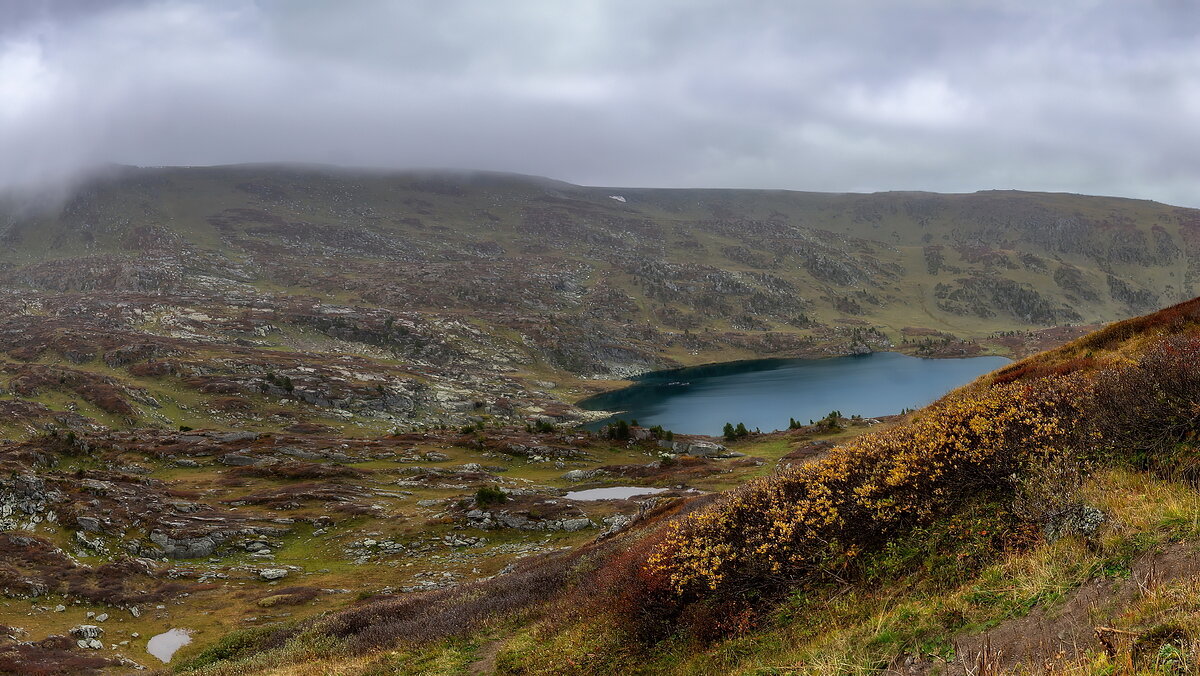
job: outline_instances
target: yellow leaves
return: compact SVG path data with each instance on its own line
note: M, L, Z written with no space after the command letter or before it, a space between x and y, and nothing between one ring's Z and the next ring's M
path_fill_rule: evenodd
M963 394L925 410L906 425L855 439L830 451L824 460L756 481L732 492L705 510L690 515L674 529L648 565L667 575L679 592L696 585L715 590L731 576L785 575L798 564L808 568L823 561L848 560L882 544L899 526L934 517L964 498L1013 480L1014 473L1037 455L1062 446L1074 420L1060 417L1064 402L1062 378L1045 378L1037 388L1024 381Z

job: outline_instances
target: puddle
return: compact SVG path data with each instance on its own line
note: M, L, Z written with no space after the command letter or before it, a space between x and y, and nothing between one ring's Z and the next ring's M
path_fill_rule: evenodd
M167 664L177 650L191 642L190 630L184 629L172 629L166 632L156 635L149 639L145 651Z
M649 495L664 492L670 489L647 487L606 487L569 492L562 496L566 499L587 501L592 500L607 500L626 499L636 496Z

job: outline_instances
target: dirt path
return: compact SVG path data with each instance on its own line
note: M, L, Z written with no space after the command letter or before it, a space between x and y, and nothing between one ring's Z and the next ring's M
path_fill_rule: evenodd
M1024 617L1008 620L985 632L961 636L953 642L960 661L949 665L927 661L893 665L888 674L929 674L935 666L940 668L939 673L949 676L963 676L974 671L980 654L984 653L1005 671L1019 665L1036 669L1054 662L1077 659L1089 650L1102 650L1095 632L1098 626L1107 626L1149 587L1200 575L1200 558L1193 543L1179 543L1159 552L1143 556L1134 563L1129 580L1096 579L1084 584L1069 595L1064 602L1049 608L1038 608Z
M495 673L497 657L504 644L503 640L495 639L483 645L480 650L478 659L469 666L468 673L474 676L482 676Z

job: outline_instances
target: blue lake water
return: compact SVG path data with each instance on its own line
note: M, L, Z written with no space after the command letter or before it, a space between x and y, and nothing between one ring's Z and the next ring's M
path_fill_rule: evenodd
M588 398L578 405L589 410L622 411L618 416L587 425L593 431L616 419L636 420L643 426L659 425L679 433L719 435L725 423L744 422L749 429L775 430L787 428L790 417L806 424L838 409L846 417L857 414L867 417L895 414L906 408L919 408L983 374L1011 363L1007 358L991 356L956 359L927 359L886 352L824 359L781 359L742 361L654 372L638 377L633 386Z

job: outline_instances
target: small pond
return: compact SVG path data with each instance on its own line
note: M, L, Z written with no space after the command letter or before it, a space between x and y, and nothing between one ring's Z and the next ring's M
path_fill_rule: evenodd
M656 494L669 490L664 488L642 487L604 487L570 492L562 496L566 499L583 501L628 499L632 497Z
M148 653L165 663L170 661L177 650L191 642L191 630L176 628L149 638L146 649Z
M897 353L883 352L865 355L820 359L777 359L734 362L654 372L640 376L629 387L591 397L578 404L584 409L622 411L620 415L587 425L595 431L618 418L635 419L643 426L659 425L679 433L720 435L725 422L744 422L748 428L766 431L786 428L791 417L802 423L821 418L836 409L845 416L860 415L867 417L895 414L906 408L920 408L950 391L1010 362L1007 358L992 356L955 359L933 359L912 357Z

